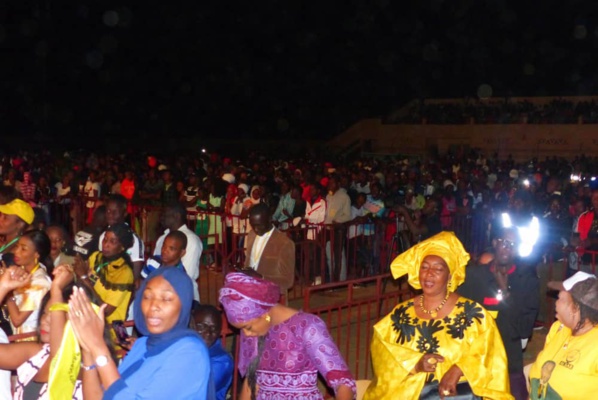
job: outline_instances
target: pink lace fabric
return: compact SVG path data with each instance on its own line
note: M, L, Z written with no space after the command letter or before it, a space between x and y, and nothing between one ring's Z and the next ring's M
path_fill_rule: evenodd
M15 387L14 400L22 400L25 386L33 379L48 359L50 354L50 346L45 343L40 351L17 369L17 378ZM83 399L82 388L82 382L77 379L72 398L74 400L79 400ZM42 387L38 399L41 400L49 400L48 386L46 382Z
M319 400L324 398L317 387L318 373L322 375L328 385L336 392L339 386L344 385L349 386L355 394L355 382L346 364L328 331L324 322L316 316L307 313L299 312L284 322L271 328L266 339L265 347L258 366L257 375L257 384L259 388L257 398L261 400L271 399L284 400ZM257 338L242 336L241 349L239 364L239 370L244 377L249 364L257 354Z

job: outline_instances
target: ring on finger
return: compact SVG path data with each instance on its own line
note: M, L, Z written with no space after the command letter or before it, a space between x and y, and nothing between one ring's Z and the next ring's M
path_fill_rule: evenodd
M78 310L76 311L74 312L76 313L74 313L77 318L81 317L82 313Z
M448 396L450 393L450 391L445 389L444 391L443 389L443 395Z
M427 363L428 363L432 365L434 365L439 361L435 358L433 357L426 359Z

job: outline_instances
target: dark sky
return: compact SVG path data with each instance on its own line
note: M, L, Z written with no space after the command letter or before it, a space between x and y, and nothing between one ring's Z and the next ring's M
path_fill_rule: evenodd
M265 138L288 137L330 138L361 118L384 115L413 98L475 96L481 84L491 85L493 96L597 94L598 80L598 1L547 0L541 1L430 0L396 1L387 0L307 1L286 0L157 2L153 1L7 1L0 3L1 91L0 131L35 137L51 137L58 141L103 137L111 140L133 135L236 137L254 135Z

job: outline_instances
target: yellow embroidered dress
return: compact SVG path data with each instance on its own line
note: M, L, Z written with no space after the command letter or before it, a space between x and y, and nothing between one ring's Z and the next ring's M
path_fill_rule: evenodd
M482 306L461 296L448 316L442 319L428 320L417 318L413 300L409 300L398 305L393 311L374 326L374 334L371 347L373 368L375 376L365 395L364 400L376 400L391 399L414 400L419 399L420 392L426 383L438 382L451 366L456 364L464 374L460 381L467 381L475 394L486 399L509 400L514 398L510 395L506 354L502 341L494 320ZM445 361L437 364L436 373L425 373L409 374L425 353L434 353L443 356Z

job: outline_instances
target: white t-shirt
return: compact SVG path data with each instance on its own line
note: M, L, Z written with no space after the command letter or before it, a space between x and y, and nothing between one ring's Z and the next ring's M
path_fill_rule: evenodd
M199 269L200 260L203 249L203 245L200 238L185 225L183 225L177 229L185 234L187 238L186 254L181 259L183 265L193 284L194 294L194 300L200 301L199 291L198 289L197 280L199 277ZM156 245L154 249L153 255L161 255L161 251L164 241L170 230L166 229L156 242Z
M55 184L56 192L57 197L64 196L68 196L66 195L70 194L71 188L70 186L63 187L62 181ZM60 204L68 204L70 203L70 199L68 198L64 198L60 200Z
M11 388L11 371L7 370L0 370L0 399L6 400L12 399ZM8 338L5 332L0 328L0 343L5 344L9 343Z
M349 225L347 232L347 236L350 240L356 237L362 236L364 232L364 224L357 224L353 223ZM368 213L366 209L362 206L361 208L356 208L355 206L351 206L351 215L352 221L359 217L363 217Z
M101 193L101 188L99 184L99 183L88 180L85 185L84 188L84 194L89 197L96 197L96 198L100 197ZM89 201L85 204L87 208L93 208L95 205L95 201ZM98 192L94 195L93 191Z
M252 247L250 256L249 265L253 270L257 270L263 251L273 232L275 228L274 227L269 231L261 236L256 234L256 236Z

